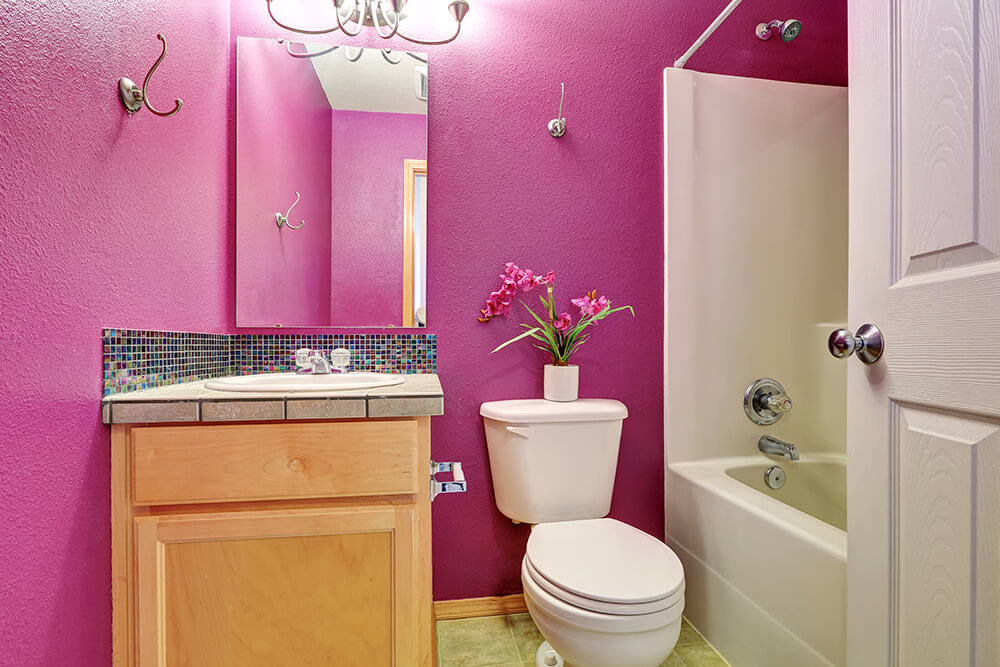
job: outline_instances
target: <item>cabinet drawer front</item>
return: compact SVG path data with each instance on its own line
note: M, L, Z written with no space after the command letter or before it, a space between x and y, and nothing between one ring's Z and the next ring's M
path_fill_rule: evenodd
M185 427L152 426L132 429L133 479L134 500L137 504L147 505L281 499L413 494L418 490L417 421L369 421L357 422L199 426Z

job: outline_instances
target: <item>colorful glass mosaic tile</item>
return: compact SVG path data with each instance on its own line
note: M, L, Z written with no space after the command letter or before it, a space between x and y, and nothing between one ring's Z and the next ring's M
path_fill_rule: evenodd
M436 373L436 334L279 334L275 335L232 335L231 363L235 374L246 374L277 371L295 371L294 355L295 349L306 348L317 349L328 353L335 348L345 348L351 351L351 370L374 372L399 373Z
M103 329L103 394L108 395L227 375L230 367L230 335L219 334L120 329Z
M294 371L294 350L301 348L317 349L328 353L335 348L342 347L352 351L350 370L395 373L436 373L437 340L435 334L286 334L264 335L218 334L120 329L104 329L103 337L104 395L114 394L227 375Z

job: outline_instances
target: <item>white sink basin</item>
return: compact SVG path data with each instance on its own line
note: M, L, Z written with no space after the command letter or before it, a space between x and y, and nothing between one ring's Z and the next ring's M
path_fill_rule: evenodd
M206 388L212 390L235 392L273 392L277 393L296 392L308 392L371 388L395 385L405 382L405 376L400 375L358 372L321 375L286 373L268 373L244 376L234 376L214 379L206 382Z

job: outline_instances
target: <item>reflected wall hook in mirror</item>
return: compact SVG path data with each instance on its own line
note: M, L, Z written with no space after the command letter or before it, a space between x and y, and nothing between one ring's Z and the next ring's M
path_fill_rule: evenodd
M551 120L548 124L548 131L552 136L557 138L562 136L565 134L566 126L566 119L562 115L562 110L565 93L565 83L561 83L561 95L557 117Z
M291 42L280 39L279 38L278 43L284 43L287 53L294 58L313 58L325 55L334 51L341 47L338 45L334 45L316 52L310 52L306 51L301 53L293 51Z
M166 55L166 43L162 33L158 33L157 37L162 43L162 50L161 54L147 74L141 89L131 80L125 77L119 78L119 92L120 100L130 116L144 105L154 114L161 117L168 117L178 113L184 102L179 98L175 98L175 107L170 111L160 111L153 107L148 98L148 85L151 77Z
M275 219L277 226L280 230L284 225L291 229L299 229L304 226L305 222L303 219L297 226L288 223L288 216L290 216L291 210L300 202L300 196L299 192L296 192L296 199L285 214L278 212L275 215Z

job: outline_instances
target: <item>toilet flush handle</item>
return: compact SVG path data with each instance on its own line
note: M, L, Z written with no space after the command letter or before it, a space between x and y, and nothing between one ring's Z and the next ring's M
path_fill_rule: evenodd
M512 434L520 437L527 438L529 437L529 429L525 427L507 426L506 430Z

